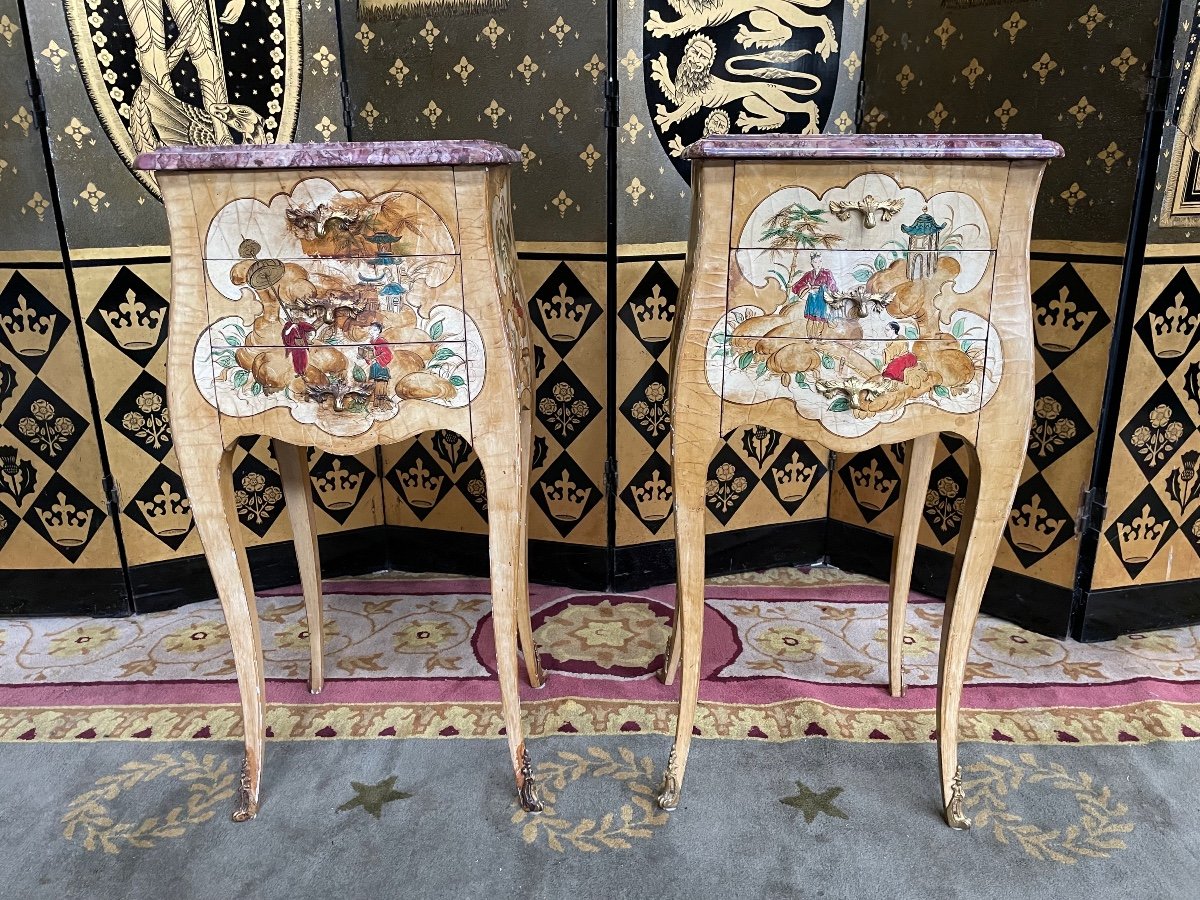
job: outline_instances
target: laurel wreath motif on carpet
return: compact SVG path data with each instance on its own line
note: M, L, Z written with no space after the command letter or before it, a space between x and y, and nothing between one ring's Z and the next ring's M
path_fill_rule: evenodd
M617 757L597 747L590 747L584 755L561 751L556 754L558 760L539 763L536 768L537 781L544 804L542 815L532 815L519 808L512 817L513 824L524 824L521 837L528 845L544 839L550 849L563 854L568 847L584 852L630 849L632 840L651 839L654 830L668 823L669 814L658 809L655 800L661 775L655 772L653 760L648 755L639 759L626 747L617 748ZM616 811L606 813L600 819L584 818L573 821L558 813L555 807L559 792L585 776L600 779L614 779L627 785L633 796Z
M987 761L966 767L963 785L967 798L963 809L973 818L976 831L991 828L993 837L1002 844L1014 844L1035 859L1070 864L1089 858L1106 858L1128 846L1120 836L1133 832L1134 824L1128 820L1129 807L1115 799L1109 786L1097 784L1092 775L1082 772L1073 775L1058 763L1043 767L1031 753L1020 753L1017 762L995 755L987 755ZM1025 785L1035 785L1071 793L1078 805L1080 819L1063 827L1049 828L1027 821L1009 808L1012 797Z
M149 761L133 761L124 764L117 773L103 776L96 781L96 787L75 798L63 818L65 839L80 839L85 850L117 855L123 849L145 849L153 847L160 841L183 836L189 828L212 818L220 807L233 797L238 779L228 760L218 763L216 755L208 754L201 757L187 750L177 757L159 753ZM184 804L173 807L160 817L154 816L138 821L120 821L114 817L110 805L129 790L160 778L176 779L188 784L188 795Z

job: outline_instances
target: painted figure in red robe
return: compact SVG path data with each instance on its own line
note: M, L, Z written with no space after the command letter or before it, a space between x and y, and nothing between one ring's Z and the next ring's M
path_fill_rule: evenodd
M368 378L374 383L374 405L378 408L387 408L389 404L387 394L387 389L391 374L387 367L392 362L393 356L392 351L382 336L382 324L374 321L368 328L370 345L361 348L360 355L370 363Z
M303 320L290 320L283 326L282 333L283 343L296 375L303 376L308 366L308 339L315 333L316 329L311 323Z

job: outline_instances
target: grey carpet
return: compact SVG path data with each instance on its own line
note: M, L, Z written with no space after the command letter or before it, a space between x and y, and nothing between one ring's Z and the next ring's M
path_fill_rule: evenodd
M6 813L0 820L0 895L7 898L282 898L651 898L800 897L851 898L1194 898L1200 881L1200 742L1116 747L963 747L974 831L952 832L937 814L934 746L845 743L822 740L785 744L703 741L693 749L683 803L667 820L634 801L656 784L669 747L666 738L640 736L592 738L563 736L530 742L536 766L560 766L551 816L514 822L516 812L503 743L492 741L328 741L269 743L262 810L252 823L230 822L233 799L212 800L241 761L237 745L210 742L0 745L0 763L7 774ZM149 780L108 782L109 794L74 807L78 822L72 839L63 835L72 802L130 763L152 766L159 753L179 764L190 751L200 775L226 766L215 780L205 775L190 789L186 771L160 767ZM380 799L389 789L412 796L383 803L376 818L353 798ZM648 755L654 772L640 768Z

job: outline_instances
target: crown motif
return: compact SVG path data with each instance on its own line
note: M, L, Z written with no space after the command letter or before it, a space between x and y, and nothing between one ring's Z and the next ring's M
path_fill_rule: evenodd
M550 340L573 341L578 340L594 301L589 300L578 302L566 293L566 284L560 284L557 295L547 300L539 297L537 301Z
M631 309L637 333L642 340L648 342L662 342L671 338L675 308L668 298L661 295L661 288L656 284L652 289L651 295L631 304Z
M160 492L149 501L135 501L151 530L160 537L173 537L185 534L191 526L192 517L189 500L174 490L169 483L163 482L160 486Z
M432 508L438 501L440 494L440 489L444 480L444 475L434 475L427 469L423 460L418 459L408 470L401 474L400 478L401 488L410 506L426 509Z
M1054 352L1071 352L1078 346L1083 336L1097 315L1097 311L1081 312L1076 303L1069 299L1070 289L1064 286L1060 289L1058 298L1051 300L1045 308L1038 308L1035 320L1035 330L1038 344L1045 349Z
M659 470L654 469L650 478L643 485L632 487L632 494L639 516L643 521L652 522L662 521L670 514L673 500L673 487L663 479Z
M323 504L327 509L336 510L347 509L355 504L363 478L363 473L354 473L344 470L341 459L334 459L329 472L314 479L314 484ZM436 503L436 491L434 501Z
M68 501L64 493L60 492L56 494L56 502L52 504L49 511L40 509L36 510L52 541L64 547L74 547L83 545L88 540L93 511L89 509L82 511Z
M142 301L138 299L134 290L130 289L115 311L102 311L102 316L108 324L118 344L124 349L135 350L145 349L155 346L159 339L159 334L164 321L165 310L150 310Z
M564 468L559 479L553 482L553 487L547 487L543 482L541 485L548 508L552 517L560 521L573 522L578 521L581 517L592 491L590 487L580 488L572 481L569 472Z
M1011 513L1009 519L1010 536L1015 546L1022 550L1033 553L1042 554L1047 552L1062 529L1067 523L1067 519L1052 519L1048 512L1042 508L1040 495L1034 493L1029 503L1022 505Z
M1152 558L1167 527L1167 523L1158 521L1154 516L1149 505L1145 504L1141 511L1141 515L1134 518L1130 524L1116 523L1120 557L1125 562L1131 564L1139 564L1147 562Z
M816 471L816 465L804 465L797 450L792 452L790 460L782 466L771 468L780 500L785 503L801 502L806 498L812 486Z
M881 511L886 505L899 482L897 478L889 478L879 468L878 461L872 459L869 466L861 469L851 469L854 498L860 506L875 511Z
M11 312L0 315L0 325L6 333L15 352L24 356L43 356L48 354L57 314L40 315L28 305L27 299L23 295L18 297L17 304Z
M1184 296L1182 292L1176 294L1173 305L1161 316L1153 313L1149 315L1154 352L1157 357L1167 359L1180 357L1187 352L1197 326L1200 322L1200 316L1192 314L1184 302Z

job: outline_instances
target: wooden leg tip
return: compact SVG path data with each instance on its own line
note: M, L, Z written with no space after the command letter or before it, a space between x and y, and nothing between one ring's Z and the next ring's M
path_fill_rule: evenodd
M242 822L250 820L256 817L259 806L259 784L257 771L252 772L252 767L249 759L244 759L240 778L238 794L238 807L231 818L236 822Z
M972 823L970 819L964 816L956 815L949 809L946 810L946 821L950 828L957 831L965 831L972 829Z
M255 818L258 810L257 803L251 803L244 805L240 805L231 818L235 822L243 822L251 820Z
M663 666L656 674L657 680L664 685L670 686L674 681L675 673L666 666Z
M527 673L531 687L539 690L545 687L546 681L546 675L539 658L535 658L533 666L528 669Z

